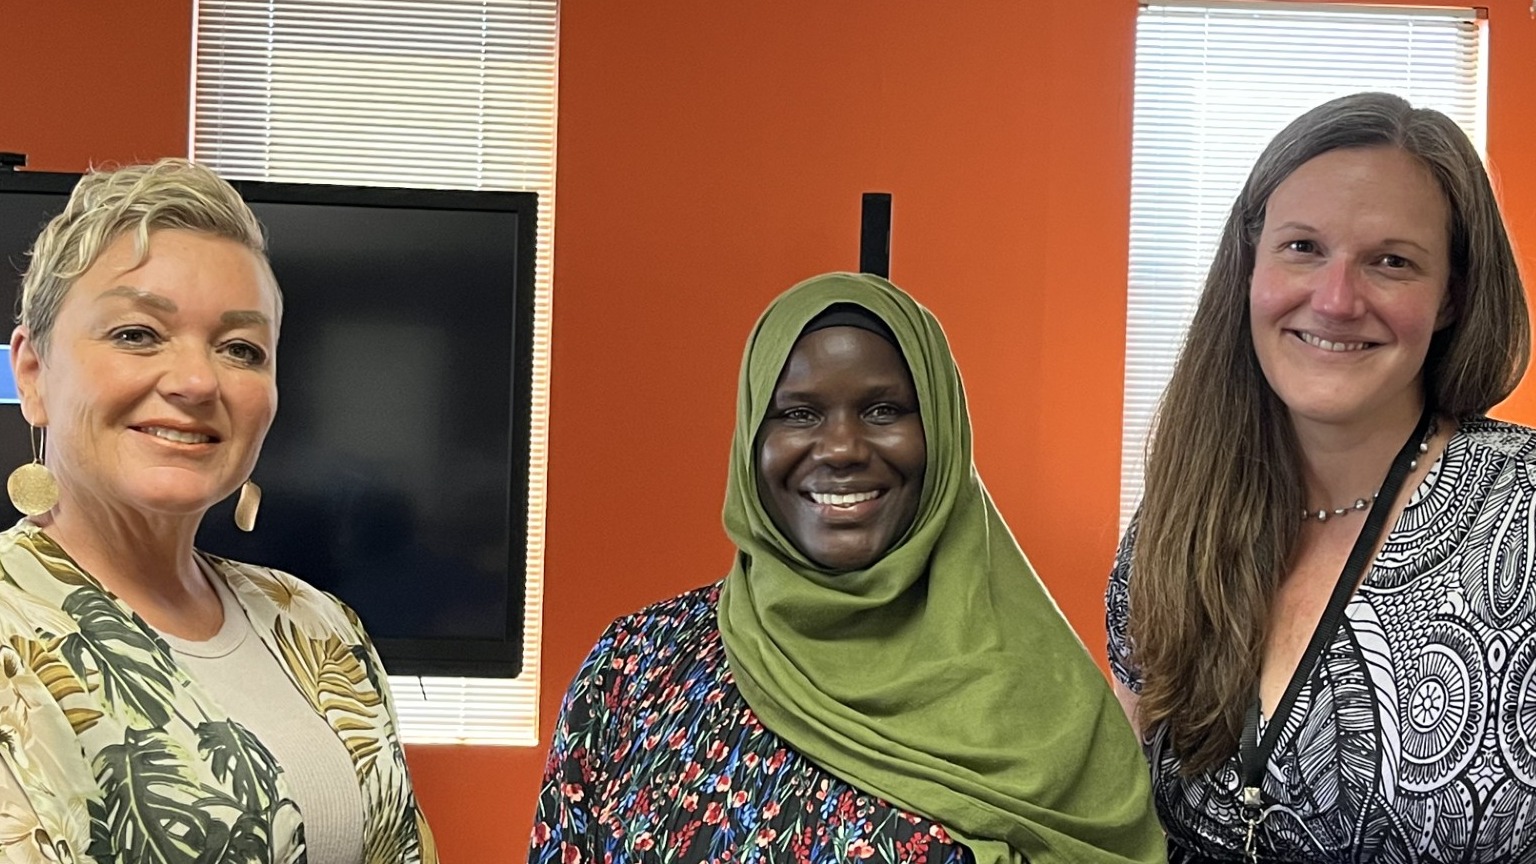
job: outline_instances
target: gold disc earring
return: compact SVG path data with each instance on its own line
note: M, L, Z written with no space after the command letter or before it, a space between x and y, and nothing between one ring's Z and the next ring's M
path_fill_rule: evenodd
M238 529L245 532L250 532L254 530L261 502L262 492L257 484L248 479L241 487L234 511L234 521Z
M42 461L41 457L46 445L46 431L29 425L29 437L33 451L33 460L15 469L8 478L7 487L8 496L15 509L27 516L36 516L47 512L57 505L59 498L58 486L51 472Z

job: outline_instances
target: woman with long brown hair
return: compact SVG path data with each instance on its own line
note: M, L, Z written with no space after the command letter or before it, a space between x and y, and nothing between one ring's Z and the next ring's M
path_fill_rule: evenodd
M1173 860L1527 861L1536 855L1536 518L1536 431L1485 417L1519 382L1530 356L1530 322L1518 269L1490 182L1474 147L1449 118L1387 94L1367 93L1331 100L1291 122L1260 156L1232 209L1149 443L1145 497L1118 553L1107 594L1110 658L1120 696L1144 740Z

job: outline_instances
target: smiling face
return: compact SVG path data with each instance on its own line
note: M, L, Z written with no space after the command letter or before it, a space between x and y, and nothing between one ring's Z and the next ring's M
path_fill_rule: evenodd
M1268 199L1250 287L1250 321L1253 344L1267 381L1296 419L1342 426L1417 415L1422 403L1422 369L1434 331L1450 322L1449 204L1435 179L1418 159L1397 148L1375 147L1332 150L1308 161L1286 178Z
M136 251L131 234L116 238L68 290L52 328L46 355L40 358L25 328L18 328L12 342L13 360L26 419L47 429L47 463L60 483L63 506L89 502L89 509L128 507L147 514L198 515L231 492L249 476L276 410L276 292L268 270L255 254L235 241L190 231L165 229L150 233L147 258L135 268Z
M897 349L880 336L860 328L840 326L817 330L798 339L778 379L770 409L758 432L758 484L760 497L773 523L813 562L834 572L862 569L877 561L905 534L917 515L926 465L926 448L915 388L908 369Z

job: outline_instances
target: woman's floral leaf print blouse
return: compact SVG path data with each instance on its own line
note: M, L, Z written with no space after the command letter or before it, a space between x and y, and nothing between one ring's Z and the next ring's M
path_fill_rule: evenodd
M105 864L109 862L264 862L296 864L305 860L303 820L280 767L260 740L225 714L177 664L169 647L142 619L83 572L42 531L25 523L0 535L0 780L7 768L14 782L0 782L0 861ZM284 573L204 556L210 567L225 579L255 630L304 697L348 748L362 793L367 864L428 864L437 860L431 836L411 790L379 660L355 616L336 600Z
M969 864L970 854L933 821L900 810L837 779L798 754L761 725L734 685L716 623L717 585L690 592L617 621L601 637L568 691L551 748L533 832L529 864L660 862L869 862L873 864Z

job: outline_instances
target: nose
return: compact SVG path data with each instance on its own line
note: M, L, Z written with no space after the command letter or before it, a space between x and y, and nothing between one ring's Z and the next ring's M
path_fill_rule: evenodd
M868 458L869 452L868 443L865 437L863 420L852 412L838 412L826 418L812 455L818 462L834 467L863 464Z
M187 404L200 404L216 399L220 389L219 372L216 363L207 351L196 345L166 352L168 364L159 381L161 393L167 400Z
M1311 303L1313 309L1321 315L1336 319L1353 319L1365 313L1359 271L1349 261L1341 260L1330 263L1318 273L1319 281L1312 294Z

